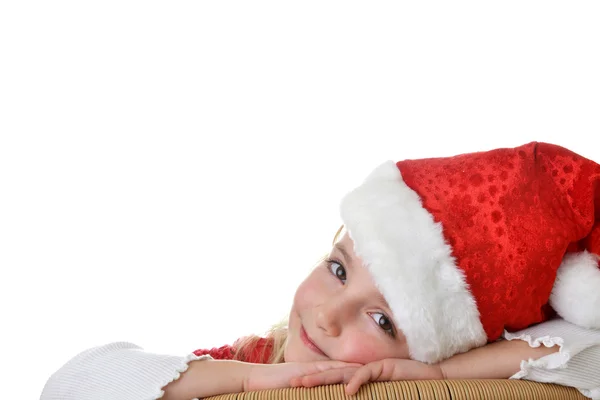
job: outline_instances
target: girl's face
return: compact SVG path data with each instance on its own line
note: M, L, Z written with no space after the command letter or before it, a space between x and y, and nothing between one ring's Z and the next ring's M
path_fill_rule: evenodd
M318 265L297 289L289 316L288 339L284 353L285 362L304 362L322 360L337 360L364 364L387 358L409 358L405 335L393 325L391 310L375 285L369 272L353 251L353 243L347 232L333 247L327 259Z

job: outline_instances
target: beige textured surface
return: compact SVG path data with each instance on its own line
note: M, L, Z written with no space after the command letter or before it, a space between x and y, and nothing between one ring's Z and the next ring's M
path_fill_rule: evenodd
M555 385L516 380L431 380L427 381L403 381L370 383L363 386L357 395L351 397L344 394L344 385L335 385L323 386L309 389L305 388L270 390L232 394L211 397L210 400L241 400L286 399L297 400L320 399L335 400L339 399L382 400L388 399L409 400L419 400L438 399L442 400L511 399L536 400L552 400L587 399L575 389Z

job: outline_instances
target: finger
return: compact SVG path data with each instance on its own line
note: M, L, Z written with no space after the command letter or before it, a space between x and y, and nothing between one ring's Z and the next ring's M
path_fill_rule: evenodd
M307 387L312 387L339 383L346 382L353 376L357 368L353 367L351 368L333 369L309 375L303 376L300 380L300 386Z
M303 379L304 377L313 376L314 378L309 379L308 382L312 382L314 380L320 378L316 378L329 371L344 369L349 367L352 371L345 375L346 379L349 379L355 370L362 366L361 364L355 364L339 362L326 362L324 363L316 363L312 365L309 369L303 372L303 375L297 376L290 378L289 384L293 387L304 386ZM323 376L330 376L328 375L322 375Z
M290 386L292 387L296 387L301 386L301 383L302 377L294 377L290 379Z
M377 379L381 373L382 368L380 363L372 363L362 367L358 369L355 373L350 379L346 387L346 394L351 395L357 393L361 386L364 384Z
M334 369L326 371L316 374L308 375L303 377L302 382L303 387L312 387L330 384L340 383L343 379L344 375L342 369Z
M363 366L363 364L355 363L350 363L339 361L326 361L324 362L319 362L315 364L317 370L322 372L327 370L334 369L338 369L351 367L358 368Z

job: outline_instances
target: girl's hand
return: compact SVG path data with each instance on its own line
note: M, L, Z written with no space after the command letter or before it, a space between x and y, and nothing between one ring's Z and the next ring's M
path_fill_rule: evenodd
M341 362L342 361L319 361L317 362L289 363L273 364L248 364L249 368L248 372L244 380L243 387L243 391L250 391L267 389L290 388L292 379L307 376L314 376L324 372L352 368L357 369L361 364Z
M412 360L404 359L384 359L384 360L373 362L360 367L337 368L306 375L292 379L292 387L312 387L322 385L341 383L347 383L346 390L346 394L351 395L357 393L361 385L368 382L379 381L413 380L436 379L444 379L443 373L440 366L427 364Z

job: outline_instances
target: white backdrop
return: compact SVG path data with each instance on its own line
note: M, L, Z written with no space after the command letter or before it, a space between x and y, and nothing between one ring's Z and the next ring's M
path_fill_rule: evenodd
M383 160L447 155L502 146L515 146L534 140L556 142L599 161L600 103L600 16L598 2L410 2L241 2L15 1L0 4L0 277L2 397L37 399L48 376L79 351L111 341L132 341L151 351L183 355L197 348L223 345L245 334L263 331L286 314L296 285L326 250L339 224L337 209L339 198Z

